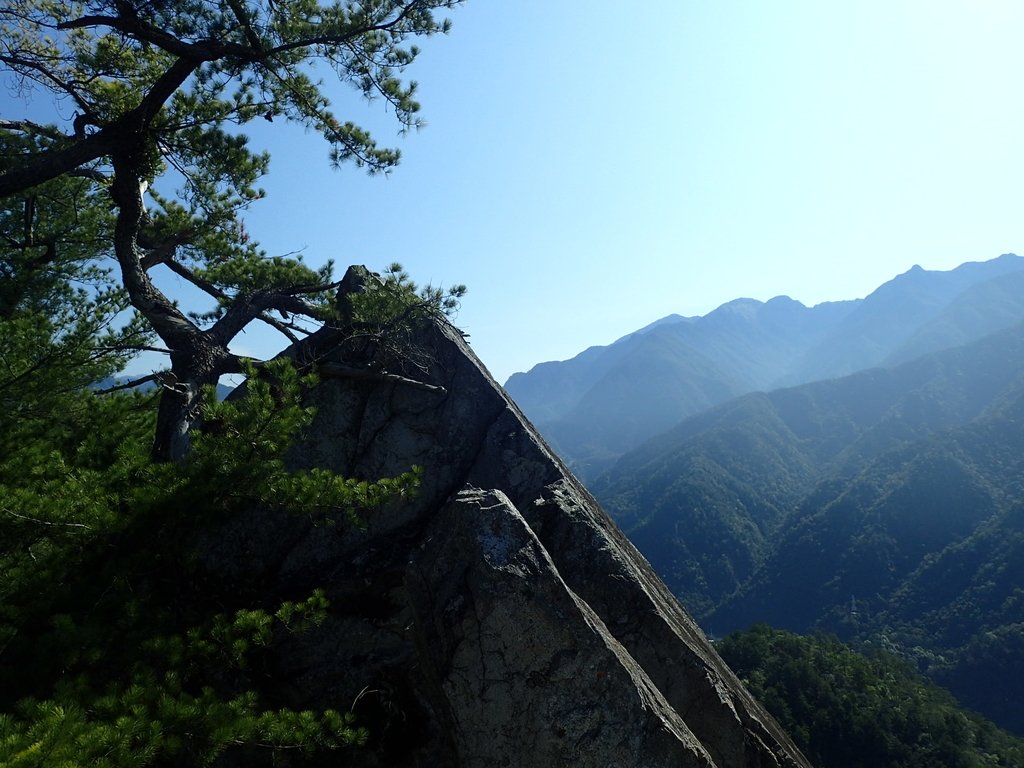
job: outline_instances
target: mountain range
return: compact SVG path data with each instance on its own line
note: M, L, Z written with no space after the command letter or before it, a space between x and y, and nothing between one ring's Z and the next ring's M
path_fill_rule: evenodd
M589 486L669 586L711 631L723 633L761 622L798 632L831 631L843 638L887 644L901 651L970 706L1005 727L1024 733L1024 694L1014 683L1024 672L1024 326L1020 323L970 344L922 356L903 364L765 393L750 393L690 418L626 455Z
M1024 734L1024 693L1013 683L1024 675L1024 295L1024 259L1008 253L989 262L969 263L944 273L912 268L862 299L807 307L784 296L764 302L738 298L703 317L667 317L606 347L594 347L563 363L546 363L508 380L508 389L675 593L709 632L720 635L760 622L800 633L823 631L902 654L965 703L1003 726Z
M865 298L807 306L783 295L764 302L748 299L735 299L702 317L669 316L607 346L591 347L568 361L543 363L509 378L505 388L580 478L593 479L623 454L688 417L742 394L842 376L871 367L894 365L931 352L966 343L1024 320L1024 258L1008 253L989 261L968 263L948 272L928 271L916 266L886 283Z

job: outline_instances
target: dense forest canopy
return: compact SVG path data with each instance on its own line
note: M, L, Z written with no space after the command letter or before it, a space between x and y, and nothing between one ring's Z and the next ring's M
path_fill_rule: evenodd
M975 714L963 711L949 693L929 682L896 656L875 649L864 655L827 636L802 637L761 624L728 636L717 644L717 649L750 689L784 727L812 763L823 768L901 768L941 766L1014 766L1024 761L1024 743Z

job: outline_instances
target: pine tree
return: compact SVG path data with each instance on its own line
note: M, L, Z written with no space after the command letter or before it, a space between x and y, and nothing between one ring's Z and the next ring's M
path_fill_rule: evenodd
M417 472L374 483L346 480L322 471L288 472L282 460L284 449L312 415L300 404L301 387L308 386L286 362L276 362L250 381L248 396L240 402L207 401L204 417L219 427L198 437L183 462L153 463L145 447L148 408L140 395L100 397L78 392L86 403L72 412L69 440L57 440L45 432L28 437L0 463L0 572L0 765L138 766L168 764L207 765L228 750L253 765L270 764L285 753L307 754L360 745L366 736L343 707L314 711L293 710L270 703L279 681L267 679L259 660L273 656L281 638L321 622L330 607L321 592L271 606L232 605L232 596L200 576L191 554L197 530L255 505L301 511L324 522L347 521L352 525L377 505L415 491Z
M112 206L114 214L98 228L95 255L113 254L129 301L163 342L171 360L165 377L152 454L159 459L182 458L206 387L224 374L242 372L243 362L228 345L250 322L262 320L292 340L309 330L303 318L322 324L335 319L331 294L336 286L330 265L314 270L293 257L270 257L246 234L242 212L263 194L255 185L267 168L268 155L250 148L241 128L255 119L299 123L324 136L334 165L351 163L378 174L398 164L399 151L378 146L368 131L332 112L322 86L308 75L313 62L326 65L341 82L355 87L366 99L382 98L403 130L420 125L414 83L402 81L402 73L417 55L414 38L447 32L449 23L437 14L458 4L458 0L395 0L316 2L309 0L163 0L159 3L139 0L13 0L0 8L0 69L14 75L25 93L48 92L74 108L73 118L44 125L27 119L0 119L0 200L23 217L9 216L1 233L9 243L33 223L32 204L42 186L59 181L80 185L74 199L99 221ZM206 292L213 304L209 312L188 316L150 278L156 268L167 269ZM180 190L166 188L183 179Z
M245 233L243 211L263 194L255 187L268 156L249 147L240 127L255 119L298 122L320 133L331 146L331 161L382 173L398 163L398 151L378 147L366 130L335 117L307 65L319 60L368 98L382 96L403 128L417 125L414 85L399 78L417 53L411 39L448 30L436 14L458 3L446 0L317 3L309 0L71 0L13 0L0 6L0 70L13 75L26 94L50 93L77 111L62 123L0 117L0 574L0 764L16 766L210 765L223 757L248 765L300 763L309 755L355 747L367 737L342 703L319 711L290 710L274 697L282 682L263 674L282 637L314 627L332 609L318 590L275 604L250 605L196 571L197 532L255 506L288 514L299 508L322 524L356 525L379 504L416 492L419 470L384 480L349 480L324 471L292 472L284 465L284 450L311 417L301 398L315 378L282 362L245 361L228 351L229 342L252 321L266 322L292 341L325 322L376 350L367 373L386 376L398 356L404 371L417 363L402 343L421 320L453 310L463 290L418 289L396 264L367 291L338 308L330 265L314 271L295 258L267 256ZM114 376L141 349L164 349L171 359L154 393L97 392L96 383ZM210 296L210 311L186 315L150 279L156 269L168 269ZM230 371L248 375L246 397L217 403L211 384Z

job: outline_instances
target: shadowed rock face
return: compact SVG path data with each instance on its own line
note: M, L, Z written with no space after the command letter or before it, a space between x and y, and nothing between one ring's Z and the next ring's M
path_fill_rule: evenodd
M728 669L693 622L590 495L561 464L452 327L440 321L423 328L416 341L431 365L415 374L422 386L401 379L325 378L308 396L318 413L307 435L289 457L296 467L324 467L348 476L371 479L423 467L423 482L416 497L367 514L365 529L311 521L298 514L252 513L209 538L208 566L243 592L269 599L296 598L317 587L325 589L333 607L327 622L313 631L290 639L276 671L292 685L280 695L289 706L353 708L373 734L369 748L351 756L355 765L508 767L591 766L809 766L804 758ZM299 360L320 359L351 368L360 362L326 329L286 353Z

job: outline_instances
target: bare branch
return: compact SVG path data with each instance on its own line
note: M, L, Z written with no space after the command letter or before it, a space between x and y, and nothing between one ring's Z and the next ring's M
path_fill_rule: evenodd
M138 238L140 246L147 250L141 261L142 268L147 271L160 264L165 264L173 271L177 271L173 257L179 247L188 243L192 240L195 234L192 230L185 230L161 242L153 244L144 239L142 231ZM187 275L178 273L193 282L192 278Z
M145 345L122 344L112 347L96 347L98 353L104 353L115 352L125 350L152 352L162 354L171 354L171 350L164 348Z
M159 380L166 372L156 372L112 387L96 390L94 394L103 395L134 388L146 383Z
M329 378L354 379L362 379L378 381L386 381L440 394L444 394L448 391L442 386L428 384L411 378L377 370L352 367L329 361L315 363L315 369L321 376Z
M113 157L115 173L111 191L118 208L114 234L114 251L121 269L122 279L133 306L143 314L163 340L173 348L185 346L202 332L152 282L142 264L142 256L136 242L144 213L144 209L138 171L130 157L123 157L119 154Z
M30 162L0 174L0 198L16 194L79 168L108 154L117 144L114 132L108 129L100 131L72 144L66 148L47 153L40 157L36 157Z
M303 301L296 295L292 295L290 291L278 289L270 290L264 289L234 297L233 301L224 314L207 332L221 344L226 345L251 321L258 318L268 310L282 311L290 314L299 315L322 321L329 319L329 314Z
M45 526L75 528L87 530L92 530L90 526L80 523L71 523L48 521L17 513L6 507L1 510L6 514L18 519Z
M219 339L226 345L251 319L259 320L273 327L294 343L299 338L291 331L298 330L296 326L284 323L267 314L267 310L281 310L317 319L324 319L316 309L295 296L327 290L335 284L300 286L272 291L255 291L250 296L233 297L214 284L173 259L162 262L173 272L202 290L212 297L224 302L234 302L225 317L237 306L246 305L247 312L239 310L236 317L222 325L220 320L207 332Z
M110 177L98 170L91 168L77 168L69 171L67 175L75 177L84 178L103 184L110 183Z
M128 15L111 16L89 15L58 24L58 30L65 30L104 27L117 31L143 42L149 43L181 58L211 61L228 56L235 56L247 61L253 60L252 51L244 46L235 43L207 40L191 43L184 41L157 27L145 23L134 14Z
M0 54L0 60L20 75L35 80L41 80L72 98L80 109L87 111L89 106L74 87L57 77L53 69L47 66L41 60ZM30 76L29 72L35 73Z
M28 134L36 134L45 136L49 138L62 140L70 138L54 126L38 124L27 120L8 120L0 118L0 128Z
M219 300L226 301L230 301L231 297L225 292L213 283L203 278L180 263L172 259L167 259L156 263L162 263L173 272L202 290L211 296Z
M227 0L228 5L241 27L248 43L256 51L262 51L263 47L261 42L253 27L251 18L242 4L237 0Z
M299 330L296 325L283 323L265 312L257 316L257 319L265 323L281 333L293 343L299 342L299 338L292 330Z

